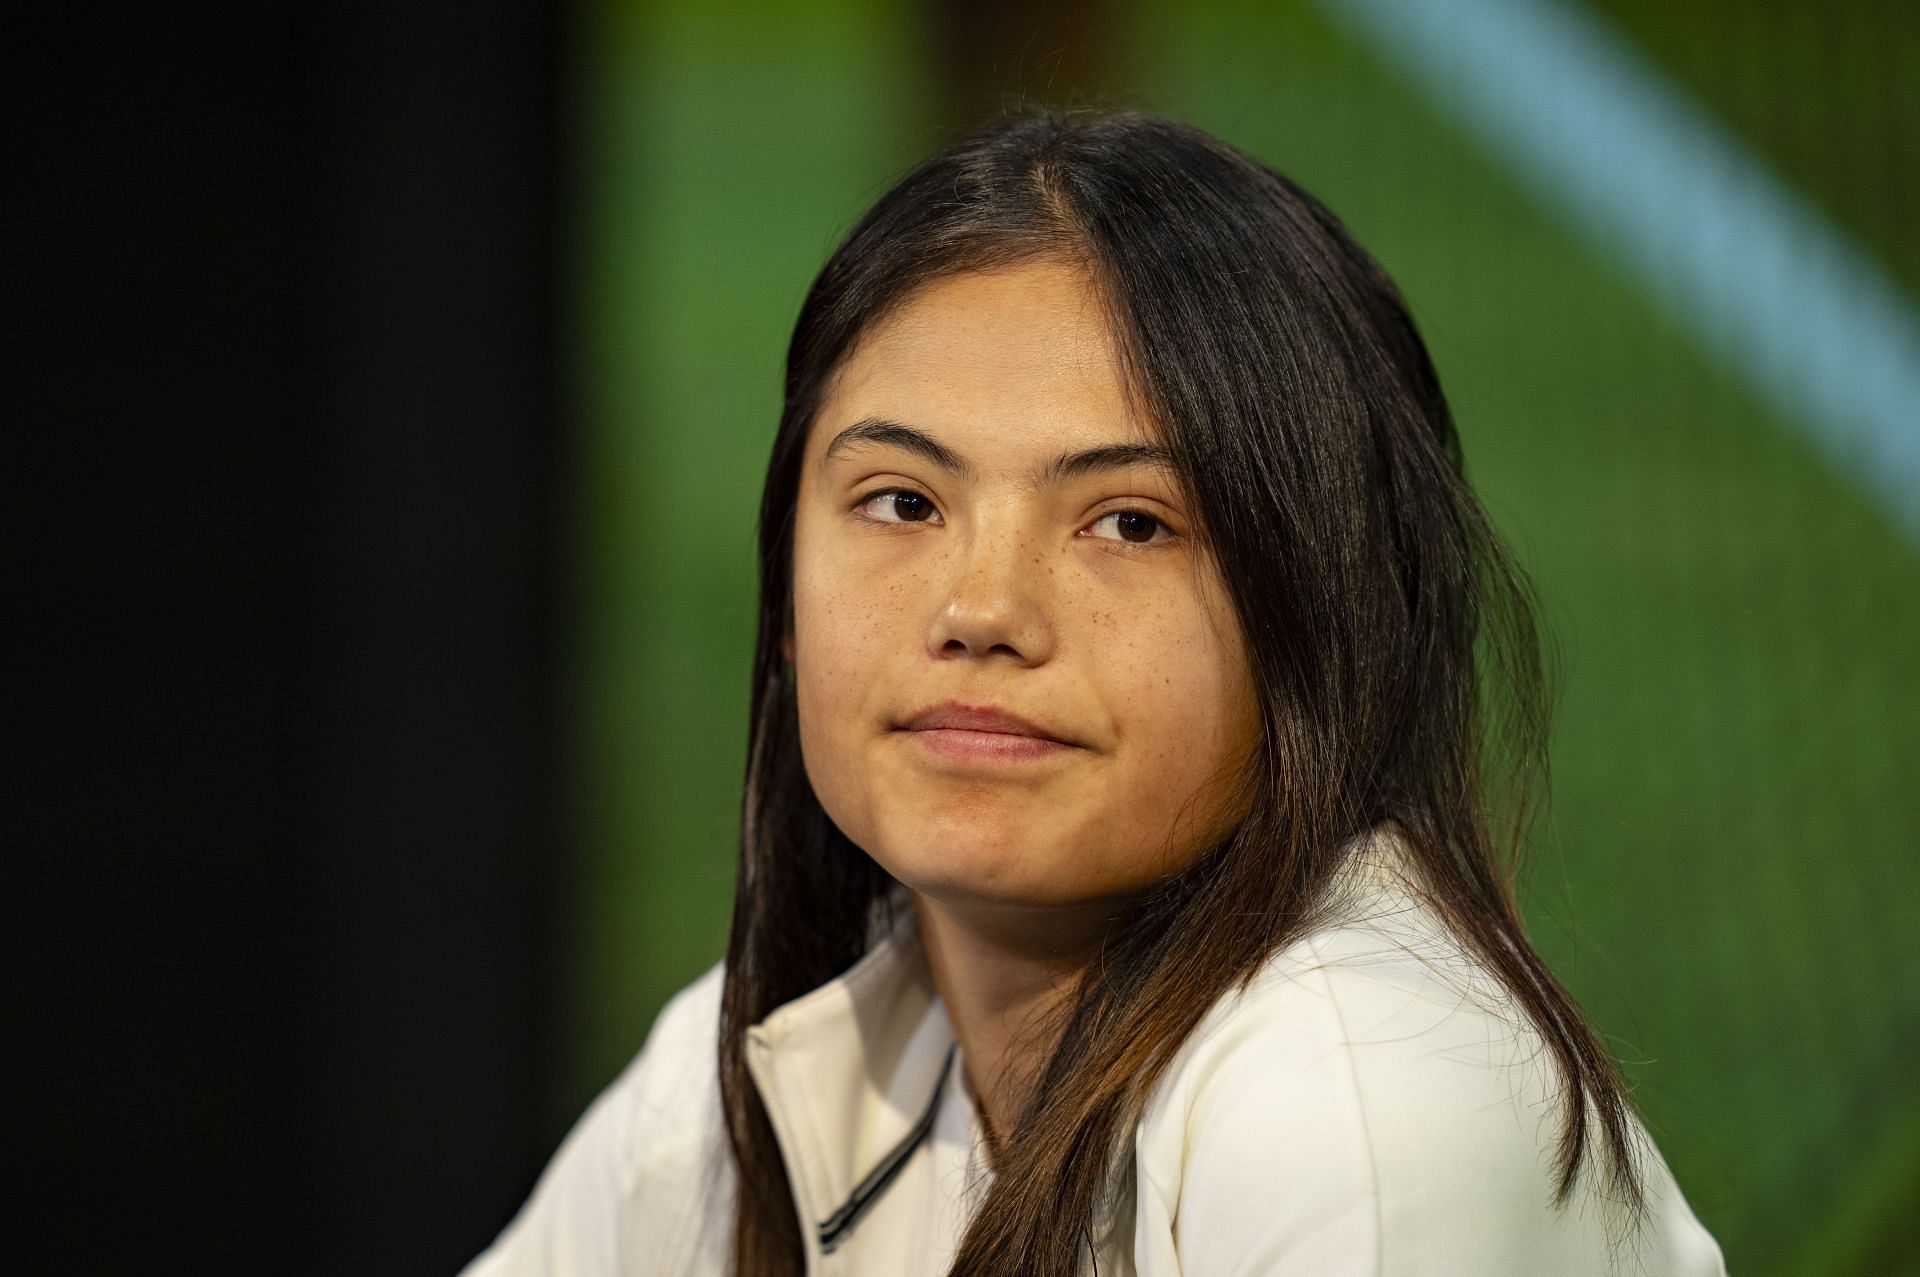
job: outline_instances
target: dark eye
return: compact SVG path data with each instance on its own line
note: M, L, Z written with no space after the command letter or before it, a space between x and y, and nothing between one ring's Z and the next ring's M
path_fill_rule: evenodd
M1104 539L1117 539L1129 544L1144 546L1156 544L1155 533L1167 532L1170 540L1171 534L1165 524L1154 516L1138 510L1121 510L1102 516L1093 526L1097 527L1111 521L1119 534L1118 538L1109 537Z
M863 500L858 508L869 517L878 522L925 522L935 513L930 500L920 493L904 489L890 489L874 493ZM873 511L886 512L877 515Z

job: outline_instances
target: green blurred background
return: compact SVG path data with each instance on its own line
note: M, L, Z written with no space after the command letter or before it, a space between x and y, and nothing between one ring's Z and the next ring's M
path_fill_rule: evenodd
M1896 510L1812 444L1816 436L1655 304L1638 273L1531 187L1499 140L1463 122L1331 3L1066 4L1007 9L879 2L604 4L581 35L578 327L587 425L577 511L585 611L575 669L584 863L570 907L571 1069L552 1112L571 1116L632 1055L663 1000L722 954L737 832L754 612L753 516L778 411L784 343L808 283L850 221L907 166L1002 97L1093 100L1165 111L1213 131L1304 184L1342 217L1403 287L1450 390L1476 486L1536 579L1561 665L1551 817L1535 851L1528 912L1543 951L1611 1038L1668 1162L1736 1273L1920 1272L1903 1243L1920 1205L1920 984L1903 949L1920 905L1920 701L1910 673L1920 649L1920 549ZM1758 7L1747 0L1587 0L1584 9L1858 248L1903 298L1920 295L1920 9L1870 0Z

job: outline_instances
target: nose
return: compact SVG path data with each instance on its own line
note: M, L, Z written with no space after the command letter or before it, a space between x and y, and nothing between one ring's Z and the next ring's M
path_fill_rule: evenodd
M937 658L1004 654L1020 665L1037 665L1049 659L1056 639L1046 593L1052 575L1040 542L1010 516L976 523L966 533L951 539L952 549L934 578L940 582L937 604L927 635L928 651Z

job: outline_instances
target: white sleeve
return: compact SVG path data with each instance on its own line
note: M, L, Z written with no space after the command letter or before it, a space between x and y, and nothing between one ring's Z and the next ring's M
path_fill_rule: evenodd
M1625 1213L1584 1176L1565 1209L1552 1206L1553 1151L1563 1117L1554 1062L1515 1008L1501 1009L1408 956L1379 962L1312 962L1267 987L1199 1044L1183 1080L1178 1182L1164 1185L1174 1257L1164 1267L1187 1277L1531 1277L1541 1274L1725 1277L1718 1247L1693 1216L1649 1139L1640 1162L1650 1206L1645 1227L1630 1236Z
M677 995L663 1008L639 1053L584 1112L554 1154L525 1204L491 1245L462 1271L461 1277L605 1277L635 1271L652 1271L692 1233L702 1201L691 1192L703 1177L694 1173L712 1154L709 1128L717 1117L717 1025L722 967L717 965ZM654 1266L635 1269L635 1254L651 1255Z

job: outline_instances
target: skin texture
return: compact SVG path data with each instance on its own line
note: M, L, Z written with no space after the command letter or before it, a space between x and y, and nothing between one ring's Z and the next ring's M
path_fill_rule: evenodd
M1173 472L1147 463L1037 485L1031 477L1061 454L1117 443L1157 443L1157 431L1131 407L1113 337L1091 280L1077 264L1048 260L932 281L866 334L837 371L807 439L795 533L794 661L804 762L813 788L835 825L911 891L933 969L991 1132L1016 1114L1021 1083L1048 1043L1018 1040L1070 987L1115 908L1190 860L1240 819L1231 784L1259 740L1257 705L1242 635ZM949 699L1015 712L1074 744L1042 760L988 765L943 760L901 724L916 711ZM971 466L963 475L897 444L865 442L827 454L840 431L868 418L919 429Z

